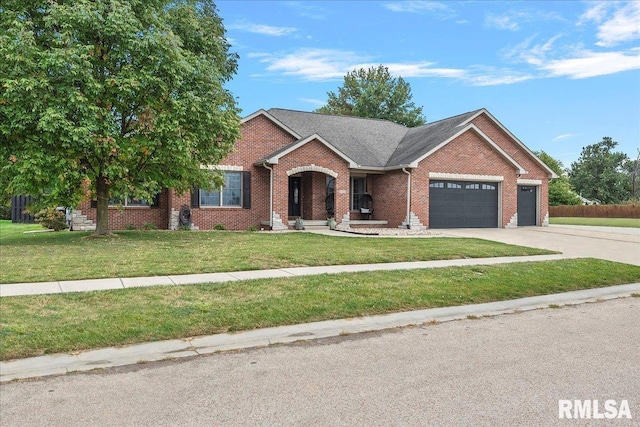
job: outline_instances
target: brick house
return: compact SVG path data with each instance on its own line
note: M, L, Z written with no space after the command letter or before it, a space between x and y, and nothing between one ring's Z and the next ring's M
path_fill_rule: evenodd
M230 154L216 168L224 173L226 185L222 190L210 192L194 188L190 194L177 195L173 190L164 190L150 204L143 201L125 201L124 207L115 207L109 212L111 228L121 229L133 224L137 229L150 222L161 228L177 228L181 209L188 209L193 226L208 230L220 224L231 230L243 230L249 227L278 230L290 228L298 217L306 223L325 224L328 218L334 218L338 228L371 227L435 228L544 226L548 224L548 181L557 175L484 108L410 129L384 120L328 115L280 109L258 110L242 120L241 137ZM87 201L78 208L90 219L95 219L95 209Z

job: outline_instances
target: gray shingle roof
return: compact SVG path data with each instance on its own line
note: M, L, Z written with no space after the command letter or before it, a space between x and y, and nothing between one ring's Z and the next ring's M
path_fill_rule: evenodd
M410 128L385 120L363 118L313 113L273 108L266 111L271 115L300 136L302 140L316 133L339 151L362 167L392 167L406 165L416 160L444 141L448 139L461 129L456 127L481 110L470 112L414 128ZM277 154L285 149L272 154Z
M476 114L481 110L476 110L421 126L409 129L403 138L399 143L393 155L390 157L386 166L395 166L408 164L418 159L439 145L453 136L461 130L458 126Z

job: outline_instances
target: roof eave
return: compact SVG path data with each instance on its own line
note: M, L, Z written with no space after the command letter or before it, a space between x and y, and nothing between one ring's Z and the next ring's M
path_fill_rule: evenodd
M523 143L493 116L486 108L482 108L475 114L463 122L458 126L462 126L472 122L476 118L482 114L486 114L493 122L511 138L524 149L526 153L530 156L544 169L548 172L550 180L559 176L541 160Z
M418 163L431 155L466 132L471 130L478 134L481 138L491 145L501 156L514 166L518 174L527 174L526 170L508 154L494 142L474 124L468 124L468 125L452 136L421 156L411 163L412 167L417 167Z
M348 168L358 168L357 162L347 156L319 135L317 134L313 134L309 136L301 139L286 149L270 157L263 159L258 162L260 164L266 163L271 164L278 164L279 159L301 147L311 141L317 140L348 163Z
M292 129L279 120L264 109L261 109L257 111L246 117L241 120L241 125L259 116L264 116L278 126L291 135L297 139L303 138L297 133Z

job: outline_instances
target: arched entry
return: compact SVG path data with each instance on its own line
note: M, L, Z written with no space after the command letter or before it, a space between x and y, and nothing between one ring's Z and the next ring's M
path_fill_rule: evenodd
M287 171L288 179L288 214L290 220L295 218L300 217L306 220L324 220L335 215L335 201L333 195L335 187L335 180L338 174L333 170L312 164L293 168Z

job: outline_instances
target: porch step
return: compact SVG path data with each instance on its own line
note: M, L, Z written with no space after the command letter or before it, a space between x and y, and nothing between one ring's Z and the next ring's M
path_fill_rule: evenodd
M71 224L71 229L74 231L95 231L96 227L95 223L87 218L87 216L82 214L82 212L78 210L72 211Z
M303 219L303 223L305 227L305 228L312 227L327 227L328 229L328 224L327 220L307 220ZM288 220L288 225L292 227L295 226L295 220Z

